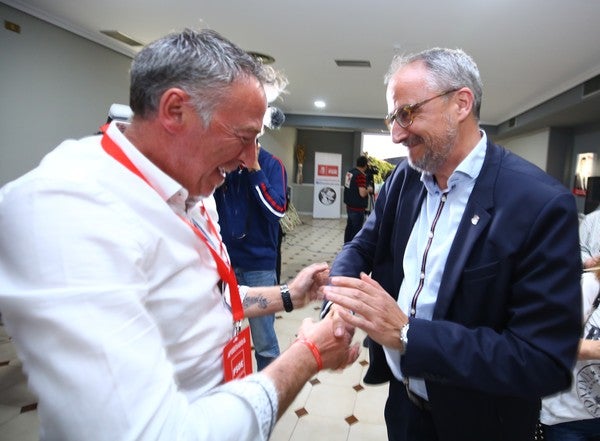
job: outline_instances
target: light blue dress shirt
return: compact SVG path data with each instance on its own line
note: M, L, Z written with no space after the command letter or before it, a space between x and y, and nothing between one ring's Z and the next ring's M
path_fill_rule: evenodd
M398 305L407 316L431 320L433 313L447 258L469 198L484 161L486 151L487 139L485 132L481 131L481 140L450 176L448 180L448 188L443 191L439 188L432 175L423 173L421 179L427 191L427 194L418 217L414 225L407 244L403 261L404 279L399 290ZM404 381L400 366L401 355L398 350L384 347L387 361L395 377L400 381ZM411 377L409 383L410 390L422 397L428 399L424 379ZM477 222L478 218L471 221Z

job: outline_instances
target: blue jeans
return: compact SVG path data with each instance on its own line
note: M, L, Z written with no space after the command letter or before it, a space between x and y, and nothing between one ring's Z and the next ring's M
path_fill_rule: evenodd
M344 235L344 243L351 241L355 235L359 232L362 227L365 220L365 211L356 211L347 209L347 222Z
M543 425L545 441L600 441L600 418L596 418L594 419L589 419L567 422L549 426Z
M260 371L274 360L280 353L278 341L274 327L274 314L249 319L252 340L255 351L255 356L258 371ZM273 286L277 284L276 274L276 270L258 271L245 271L242 269L236 269L235 273L239 285L245 285L254 287L267 286Z

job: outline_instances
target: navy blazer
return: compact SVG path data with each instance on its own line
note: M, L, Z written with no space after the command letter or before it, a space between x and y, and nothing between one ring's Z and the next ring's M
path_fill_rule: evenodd
M574 198L564 186L538 168L500 146L488 142L484 164L469 199L447 259L432 320L411 318L407 349L401 360L403 375L425 378L433 416L440 440L507 441L529 440L539 412L540 398L569 387L581 329L580 261L577 211ZM358 235L342 249L332 265L331 275L358 276L361 271L371 274L396 299L404 276L402 263L406 245L426 193L418 172L410 168L404 160L387 180L379 195L373 212ZM392 379L381 345L370 342L370 365L365 377L365 383L378 384Z

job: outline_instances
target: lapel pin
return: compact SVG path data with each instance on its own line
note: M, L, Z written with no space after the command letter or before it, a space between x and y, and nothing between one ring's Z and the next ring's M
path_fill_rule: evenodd
M474 215L471 220L471 223L476 226L479 221L480 217L478 215Z

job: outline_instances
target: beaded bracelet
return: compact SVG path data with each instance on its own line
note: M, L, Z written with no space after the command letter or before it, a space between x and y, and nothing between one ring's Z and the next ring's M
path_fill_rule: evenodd
M319 351L315 344L311 341L307 339L303 338L300 338L296 340L296 342L301 343L308 347L312 353L317 363L318 369L319 371L323 369L323 364L320 352Z

